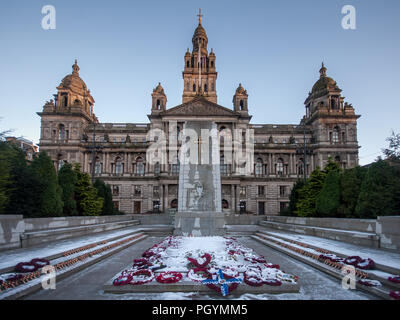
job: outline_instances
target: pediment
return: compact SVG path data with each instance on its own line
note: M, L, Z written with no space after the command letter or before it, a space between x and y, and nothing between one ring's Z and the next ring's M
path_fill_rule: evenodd
M233 116L237 117L241 115L234 111L209 101L203 96L196 96L194 99L185 103L169 109L161 113L162 116L228 116L232 117Z

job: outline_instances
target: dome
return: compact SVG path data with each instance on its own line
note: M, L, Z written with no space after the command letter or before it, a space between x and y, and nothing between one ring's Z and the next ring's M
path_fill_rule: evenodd
M247 91L243 88L241 84L240 83L237 89L236 88L236 93L239 94L247 94Z
M202 37L208 39L207 35L205 30L201 24L199 24L194 33L193 38L194 39L200 37Z
M72 74L70 74L63 78L59 87L57 88L62 89L69 89L74 92L79 94L83 94L87 91L87 87L84 81L80 78L79 73L79 65L78 67L77 62L75 59L75 64L72 66L73 70Z
M320 96L325 95L327 91L332 90L340 90L335 80L327 76L326 75L326 70L327 70L323 63L322 62L322 66L320 70L320 78L314 85L311 92L311 95L315 95Z
M160 81L157 86L153 91L154 92L160 93L164 94L164 91L163 86L162 88Z

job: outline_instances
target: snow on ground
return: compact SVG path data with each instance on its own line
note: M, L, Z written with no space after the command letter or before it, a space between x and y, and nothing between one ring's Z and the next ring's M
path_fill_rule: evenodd
M41 245L38 245L34 247L10 250L0 253L0 269L14 266L21 262L28 262L35 258L44 258L73 249L109 239L114 237L121 236L131 233L136 230L133 228L119 230L76 238L62 240Z
M333 240L306 235L293 234L284 232L276 232L268 230L269 234L277 236L282 236L286 238L322 248L327 250L332 251L348 256L360 256L363 258L370 258L376 262L376 263L386 265L395 268L400 269L400 254L382 250L371 248L364 247L360 246Z
M236 277L246 272L247 277L257 279L254 281L268 281L273 279L277 279L291 283L296 282L295 276L287 274L272 266L268 266L265 259L257 254L254 250L243 245L231 238L216 236L210 237L168 237L158 244L146 251L154 254L148 258L148 261L157 266L162 265L166 266L160 272L171 271L180 272L185 275L191 269L188 258L195 259L201 265L205 263L212 274L216 273L218 269L222 269L224 273L230 276ZM130 269L124 270L121 275L127 273L134 272L141 268L138 266L134 266ZM206 255L209 255L210 259L208 263ZM191 276L197 279L196 275Z

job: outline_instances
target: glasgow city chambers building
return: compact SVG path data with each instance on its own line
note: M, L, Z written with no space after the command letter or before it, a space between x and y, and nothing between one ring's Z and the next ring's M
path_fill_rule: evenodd
M351 104L345 103L337 83L326 74L327 70L322 63L319 77L305 101L305 114L299 124L288 125L252 124L247 92L240 84L233 96L233 107L225 107L218 104L217 95L217 81L216 56L213 50L208 51L208 38L200 17L192 39L193 49L184 54L183 87L182 104L167 109L167 97L160 83L153 89L148 123L100 123L94 113L94 99L80 75L77 60L72 67L72 72L62 80L53 99L47 102L38 114L41 118L41 134L39 147L50 155L57 169L65 163L79 163L82 169L94 178L100 178L112 187L114 205L122 212L131 213L167 212L178 207L179 148L182 142L172 143L171 136L179 137L185 121L205 121L214 122L220 132L243 131L243 140L251 143L254 150L250 172L244 173L240 165L226 159L226 154L222 150L229 139L221 136L220 151L220 166L222 189L222 208L226 212L276 215L288 205L291 187L299 179L309 175L318 166L323 168L329 158L337 161L344 169L358 165L357 116ZM150 161L148 151L151 145L159 141L160 137L150 132L164 132L164 148L158 161ZM251 141L245 135L252 131Z

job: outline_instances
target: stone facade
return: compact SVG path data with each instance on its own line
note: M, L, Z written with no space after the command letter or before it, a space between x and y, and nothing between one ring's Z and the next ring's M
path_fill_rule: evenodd
M305 115L297 125L252 124L247 92L240 84L233 97L233 108L227 108L217 104L215 52L207 50L208 39L200 20L192 40L194 49L185 53L183 75L184 87L181 105L167 109L167 97L160 83L153 91L149 123L100 123L93 112L94 100L79 74L77 62L73 65L73 72L62 80L54 100L47 102L39 114L41 118L41 128L40 149L47 151L58 169L64 162L79 163L85 172L92 173L112 186L115 204L122 211L129 213L145 213L151 211L167 211L178 206L178 180L179 168L178 153L180 142L175 145L166 136L166 153L162 156L170 160L153 164L147 157L148 148L159 138L149 133L159 130L166 133L176 129L178 134L186 121L207 121L216 123L218 130L254 130L254 169L252 175L244 175L238 165L226 164L222 151L224 144L221 140L221 161L222 207L225 212L246 212L274 215L287 205L291 188L295 181L304 176L304 153L306 176L318 166L323 167L330 157L340 163L343 168L350 168L358 165L357 116L352 106L345 102L335 81L326 75L326 67L322 66L319 79L314 85L305 102Z

